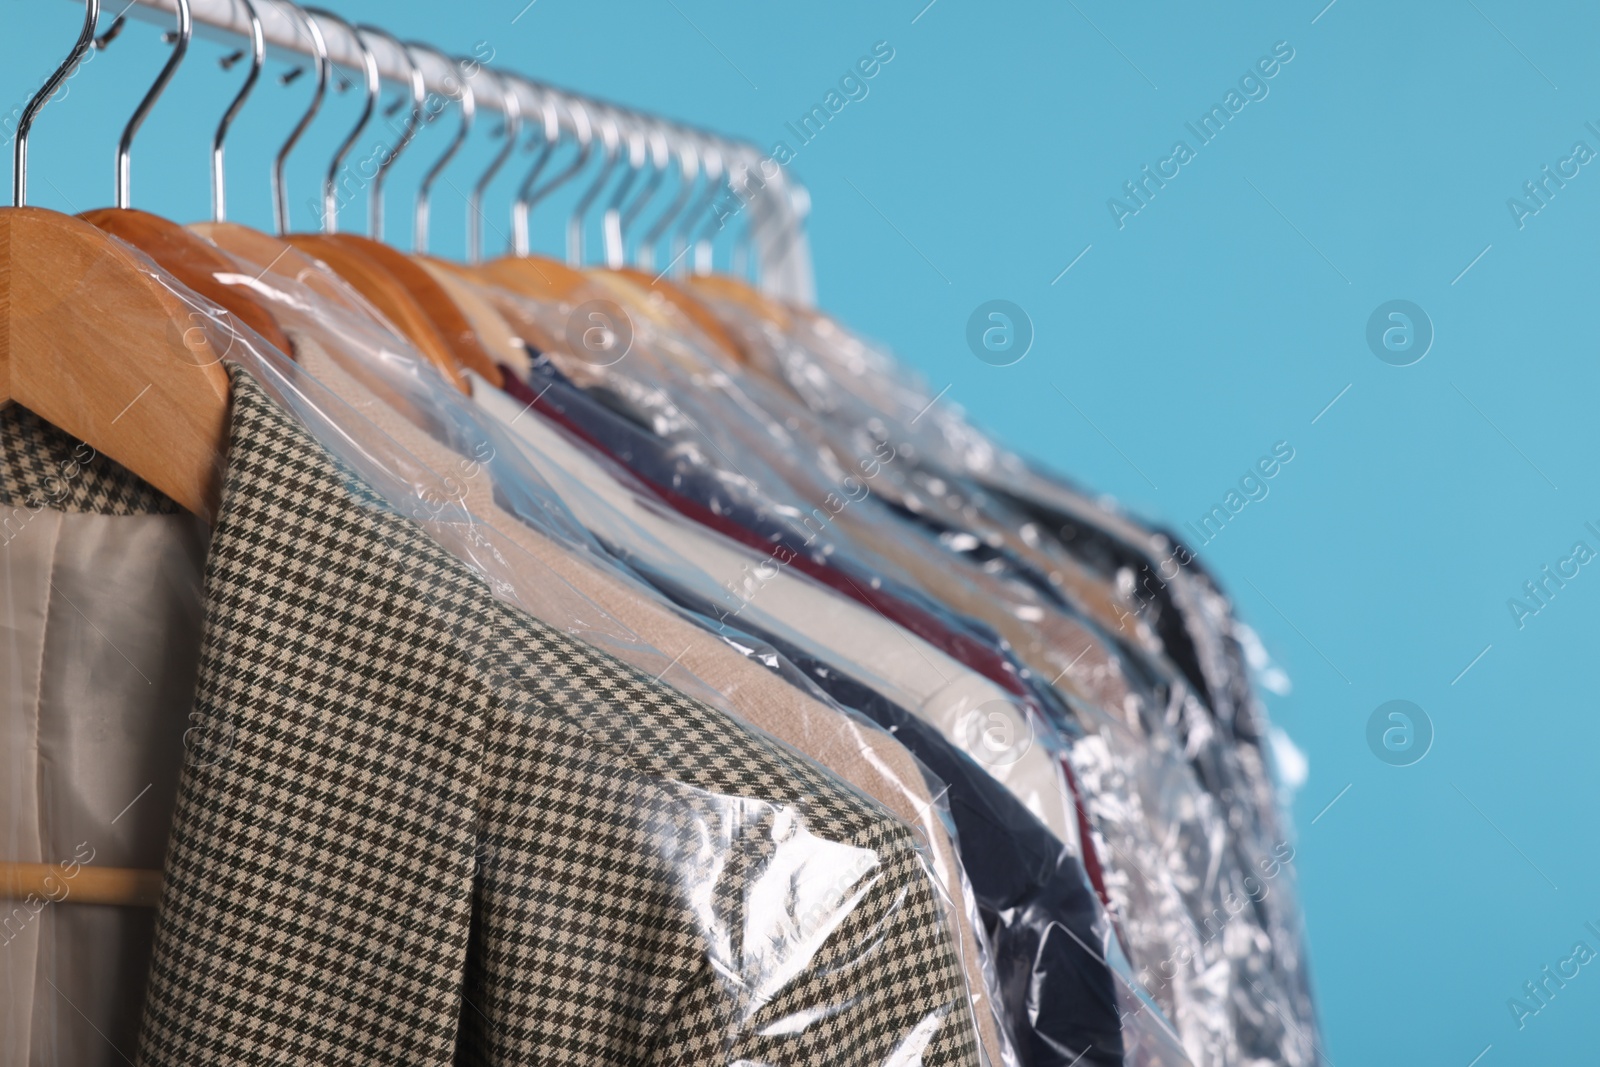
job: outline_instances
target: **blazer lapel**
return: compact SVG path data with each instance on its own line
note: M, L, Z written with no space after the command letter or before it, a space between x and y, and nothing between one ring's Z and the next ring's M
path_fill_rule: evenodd
M403 563L423 538L307 437L247 374L231 367L234 385L229 469L206 572L206 622L197 695L167 862L139 1060L144 1063L296 1062L451 1063L470 918L482 718L437 636L461 618L469 590L455 603ZM321 1034L325 1049L306 1048L306 1037Z

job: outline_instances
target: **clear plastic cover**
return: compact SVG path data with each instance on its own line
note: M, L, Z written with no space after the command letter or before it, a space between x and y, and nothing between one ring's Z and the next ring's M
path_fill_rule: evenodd
M1067 585L1077 607L1092 615L1121 648L1131 697L1120 706L1073 701L1089 731L1072 751L1102 846L1108 888L1144 988L1170 1014L1195 1062L1316 1062L1316 1026L1294 893L1293 848L1277 808L1261 739L1266 725L1245 668L1232 609L1189 550L1167 535L1143 529L1107 504L1002 450L885 353L820 315L785 308L766 316L738 301L706 294L758 368L844 432L863 425L912 443L919 484L937 483L979 511L1003 517L994 528L1016 554L1053 563L1070 551L1077 573ZM1085 577L1105 590L1102 599L1082 596Z
M642 1063L981 1063L1035 1067L1316 1062L1315 1019L1294 896L1293 856L1261 741L1267 724L1252 689L1231 604L1185 547L999 448L882 351L820 315L734 298L728 285L695 287L702 306L600 271L566 300L539 300L441 264L429 264L508 366L504 391L474 377L470 397L449 386L387 322L322 264L263 240L225 277L267 303L296 346L292 363L136 255L127 260L199 316L206 339L183 352L225 354L245 406L270 397L303 469L331 463L349 492L319 506L370 509L386 533L363 552L385 559L414 523L463 570L446 591L437 560L372 600L432 584L432 605L482 594L472 615L505 619L498 631L464 617L443 629L503 704L584 739L569 760L595 793L583 806L617 819L598 831L634 843L620 855L592 847L593 823L556 819L573 864L618 865L576 897L542 881L514 827L551 817L521 771L480 819L474 897L459 927L466 1008L448 1030L490 1062L550 1059L556 1032ZM174 1009L222 1021L228 996L162 979L192 954L172 885L160 923L141 910L71 908L68 866L158 867L184 779L215 784L214 735L175 712L210 670L196 656L218 609L202 573L223 552L194 519L164 509L112 515L28 493L22 472L45 457L86 484L105 472L15 408L0 415L8 552L3 575L9 714L0 796L35 798L0 821L0 859L59 864L64 897L25 901L6 928L4 1054L67 1064L132 1059L152 940L158 960L143 1048L153 1063L196 1029L172 1025ZM557 647L602 684L573 693L524 652ZM47 977L111 1038L101 1047L43 991ZM119 815L130 766L158 783ZM584 982L614 959L631 961L603 992ZM380 936L393 946L424 934L405 916ZM659 1010L667 976L690 972L671 1011ZM81 663L93 663L94 694L68 681ZM631 917L591 924L583 907ZM115 729L86 736L84 714Z
M330 1059L427 1061L550 1062L576 1052L607 1063L1019 1063L989 993L986 928L959 869L945 784L879 729L810 688L764 686L794 668L757 644L704 658L713 686L634 629L647 590L532 462L528 444L450 390L371 315L254 268L240 274L301 313L295 364L128 250L126 261L200 317L173 351L135 352L158 373L223 354L234 384L228 483L213 536L107 460L15 407L1 411L4 506L22 530L6 560L6 797L37 796L43 804L5 804L0 860L59 865L60 897L21 901L6 927L6 1051L37 1062L186 1062L260 1054L260 1040L323 1048ZM79 906L75 879L108 857L117 866L168 868L159 911ZM456 720L481 722L482 761L448 764L479 785L469 797L451 776L424 790L428 764L394 762L441 749ZM85 646L99 639L129 655L100 654L96 714L117 744L79 742ZM362 798L410 801L351 837L344 820ZM33 493L33 473L71 462L71 499ZM131 766L161 779L119 813L110 807ZM303 589L327 590L316 631L295 629ZM328 664L348 665L324 707L309 699ZM315 655L244 702L246 679ZM42 562L76 578L58 589L24 580ZM167 699L135 699L142 670L161 674ZM326 777L291 762L309 751L341 771ZM115 983L154 954L153 984ZM102 306L61 279L60 306ZM287 584L263 601L240 573ZM212 893L231 917L195 926ZM83 813L107 816L99 850ZM449 870L448 893L430 896L428 877ZM318 494L310 511L288 502L312 484ZM743 715L765 705L771 714L758 730ZM379 402L406 418L375 425ZM392 851L413 826L415 851ZM833 775L799 752L849 769ZM90 625L55 630L74 611ZM356 1011L377 990L384 1010ZM81 829L89 851L64 851ZM271 780L276 799L245 786ZM237 627L264 627L243 646ZM191 718L185 690L202 695Z
M1016 674L1030 680L1031 668L1059 680L1097 650L1077 620L1046 612L1033 586L1000 578L914 526L911 531L867 486L898 458L893 446L842 459L810 412L772 390L706 358L695 342L642 314L631 314L627 357L607 363L552 342L539 356L559 365L540 380L539 401L564 406L574 429L596 445L637 460L652 444L568 383L583 380L671 446L657 485L698 485L711 510L769 530L776 544L785 531L766 516L805 516L806 546L829 565L853 561L875 581L915 582L1004 629L1037 658ZM1125 1038L1118 1034L1116 996L1105 956L1117 957L1104 915L1092 899L1081 913L1061 924L1089 950L1106 988L1104 997L1048 997L1073 969L1037 955L1026 964L1027 981L1015 985L1048 998L1016 1009L1042 1062L1068 1062L1088 1046L1114 1057L1122 1040L1135 1050L1133 1062L1181 1062L1167 1026L1125 985L1122 990ZM921 713L1031 806L1059 842L1076 854L1078 821L1067 769L1069 746L1057 731L1074 725L1045 718L1045 704L1002 691L985 702L962 704L955 715L932 714L916 700L898 702ZM514 317L542 324L541 336L559 337L561 319L574 314L574 302L543 302L501 291L491 294ZM1121 690L1108 697L1103 689L1115 683L1115 663L1102 657L1082 669L1097 695L1115 708L1125 704ZM784 569L768 562L758 605L771 609ZM1075 1038L1093 1031L1094 1039L1054 1042L1051 1031L1075 1029ZM1021 929L1048 912L1011 912ZM1112 1023L1097 1030L1082 1021L1098 1015ZM747 627L760 629L761 619L746 616ZM807 509L807 500L839 506ZM1066 630L1051 634L1048 626L1059 622ZM1053 780L1054 789L1031 784Z
M872 520L885 521L869 485L895 458L893 449L856 460L856 474L828 483L820 463L807 467L803 444L746 397L720 372L658 384L668 365L652 356L658 348L674 349L679 363L695 356L688 343L642 319L633 319L628 357L608 367L595 367L558 346L539 353L547 375L514 402L491 390L478 390L478 402L496 408L509 424L525 405L556 425L516 417L517 430L545 455L559 455L569 469L584 463L582 483L652 527L652 533L725 578L718 593L689 588L712 603L732 601L730 616L755 612L768 630L778 615L786 638L835 662L852 664L856 674L903 705L914 708L969 744L981 744L982 722L993 713L1031 740L1009 759L990 761L993 773L1009 783L1053 830L1070 841L1077 821L1057 757L1066 749L1045 723L1026 667L1016 662L1002 640L970 617L956 614L920 587L907 571L859 543L844 517L865 512L858 525L878 544L895 533L872 530ZM573 309L495 290L494 300L544 324L549 335ZM738 569L708 563L710 545L726 552L730 543L759 551ZM591 390L582 390L549 363L558 355L564 366L588 368ZM799 455L772 448L772 439L795 445ZM687 524L664 517L665 507L695 521ZM632 418L615 410L626 393ZM805 479L806 490L795 490L788 478ZM858 662L864 650L872 650L869 663Z

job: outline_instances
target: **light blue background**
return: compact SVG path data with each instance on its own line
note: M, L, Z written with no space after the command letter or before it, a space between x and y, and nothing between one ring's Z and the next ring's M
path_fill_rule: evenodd
M881 39L896 57L794 162L815 198L812 232L822 306L888 343L1004 440L1174 526L1200 517L1278 440L1296 457L1202 553L1295 685L1270 711L1310 758L1310 777L1295 800L1299 867L1328 1058L1339 1065L1593 1062L1600 1029L1600 963L1586 968L1519 1032L1506 1002L1600 926L1595 642L1600 566L1588 566L1519 631L1506 600L1569 552L1600 512L1594 417L1600 164L1585 167L1519 230L1505 202L1580 139L1600 150L1599 9L1579 2L1291 0L1125 6L1102 0L994 4L960 0L787 4L711 0L426 2L335 0L339 11L463 53L486 41L502 66L770 143ZM137 23L72 81L68 98L45 112L34 144L33 202L74 211L110 202L115 133L165 54L153 27ZM134 204L186 221L208 212L206 143L238 76L217 70L218 45L202 40L135 150ZM1105 203L1177 139L1279 40L1295 58L1152 202L1119 231ZM73 37L76 9L60 0L10 0L0 7L0 106L19 107ZM267 226L266 162L309 90L266 80L238 123L231 160L233 217ZM1032 352L1010 368L980 363L963 341L969 312L994 297L1021 304L1037 330ZM1395 297L1421 304L1437 329L1430 354L1409 368L1380 363L1363 339L1370 312ZM1438 735L1417 766L1384 766L1364 740L1369 713L1397 697L1424 707ZM334 97L291 170L297 223L312 225L305 203L358 101ZM447 184L438 196L438 250L460 253L462 200ZM399 169L393 192L405 193L445 134L431 130ZM539 243L557 249L559 217L540 215ZM465 160L450 180L464 190L475 172Z

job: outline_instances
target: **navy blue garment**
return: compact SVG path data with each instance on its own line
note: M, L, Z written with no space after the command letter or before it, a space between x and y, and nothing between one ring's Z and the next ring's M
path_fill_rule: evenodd
M551 414L640 477L646 484L689 498L767 542L824 564L836 549L802 523L807 512L796 507L780 510L761 495L777 493L780 503L799 504L798 494L775 473L755 467L759 491L732 467L732 460L720 456L726 468L719 470L714 457L705 454L703 448L717 449L715 443L693 431L661 433L660 428L641 421L626 402L603 386L578 387L545 356L535 355L527 388L540 397L540 410Z
M852 677L740 619L740 631L773 648L842 706L857 712L891 733L946 787L960 856L993 947L1001 998L1025 1067L1122 1067L1123 1047L1114 982L1094 928L1100 905L1080 863L1042 822L985 770L929 724ZM657 575L643 575L681 607L707 620L717 617L716 608ZM711 624L726 634L734 628Z

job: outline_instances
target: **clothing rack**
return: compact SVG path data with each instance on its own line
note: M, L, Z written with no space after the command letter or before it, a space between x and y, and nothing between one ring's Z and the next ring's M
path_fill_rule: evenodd
M776 298L807 306L814 304L815 283L805 226L810 201L804 185L752 143L542 83L523 75L489 66L495 77L471 77L471 87L477 108L507 113L506 86L514 93L522 115L535 122L542 115L547 130L553 125L564 138L585 136L574 113L614 119L625 137L663 136L674 150L686 142L721 153L736 201L728 200L722 209L728 221L747 225L760 288ZM361 69L361 42L376 60L380 77L392 83L407 84L414 61L428 91L450 97L460 94L460 70L439 53L419 48L410 57L389 38L379 34L365 35L359 43L351 29L332 20L319 21L331 64L349 70ZM316 52L292 6L278 0L254 0L267 46L310 58ZM189 0L196 33L226 41L250 38L251 22L241 0ZM169 26L177 11L176 0L133 0L127 14L157 25Z

